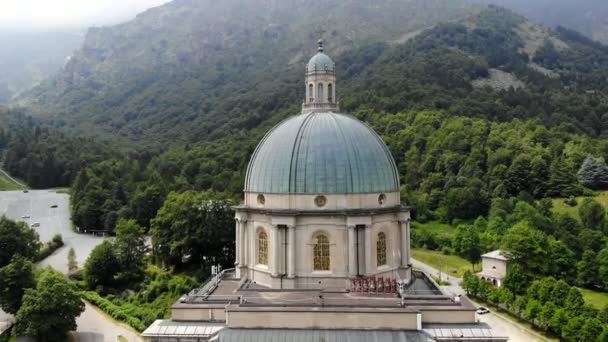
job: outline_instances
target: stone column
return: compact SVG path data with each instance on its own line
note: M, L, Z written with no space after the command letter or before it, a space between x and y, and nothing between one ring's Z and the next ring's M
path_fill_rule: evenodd
M237 268L240 264L241 260L241 252L240 248L241 242L241 223L239 219L237 219L239 218L235 219L236 226L235 233L236 231L235 238L235 265Z
M240 240L239 245L239 256L238 263L239 261L239 266L244 267L248 265L247 259L247 247L248 243L247 232L247 221L242 219L241 218L239 226L239 235Z
M287 230L288 238L288 257L287 255L288 263L288 268L287 273L289 278L294 278L296 274L295 266L296 268L295 257L296 253L295 248L295 226L288 226L288 232Z
M372 270L372 242L371 225L366 225L365 228L365 274L369 276Z
M356 235L356 225L352 225L347 227L348 231L348 238L347 242L348 248L348 273L350 278L355 278L357 275L357 259L356 261L357 256Z
M407 264L408 266L412 265L411 258L411 241L410 237L411 229L410 224L411 220L408 218L406 223L407 237L407 247L406 245L407 251Z
M400 247L401 260L400 265L402 267L407 267L409 262L409 234L408 230L407 223L406 221L399 221L400 227L401 246Z
M282 249L281 242L280 231L278 225L272 225L272 242L271 244L273 260L272 261L272 271L271 273L273 277L277 277L280 273L281 259L281 247Z

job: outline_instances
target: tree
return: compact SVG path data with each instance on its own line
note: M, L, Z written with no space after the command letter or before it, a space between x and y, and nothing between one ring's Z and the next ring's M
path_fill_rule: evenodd
M12 221L4 216L0 217L0 268L10 263L14 255L17 254L29 259L34 259L38 254L40 246L38 235L34 230L28 227L25 223Z
M464 272L462 285L463 289L467 292L467 295L471 295L476 296L478 292L480 280L478 277L468 270Z
M565 308L569 310L573 317L581 313L581 311L584 306L584 300L580 290L574 287L570 287L565 303Z
M508 263L508 269L507 274L503 282L505 288L517 295L525 294L527 288L530 281L529 275L524 272L523 268L519 264L515 263Z
M580 333L578 337L580 341L596 341L602 333L603 329L602 323L599 319L595 318L589 318L591 319L586 319L584 324L581 329Z
M541 304L538 300L534 299L530 299L527 303L524 313L524 317L529 320L533 322L535 322L535 321L539 315L542 309L542 305Z
M456 252L456 253L469 261L473 264L479 263L481 256L481 251L479 231L474 226L468 225L460 225L456 230L452 242L452 246Z
M555 311L555 312L549 323L549 325L552 331L561 336L562 334L562 330L567 324L570 318L570 314L569 314L567 309L565 308L560 308Z
M508 253L513 261L519 263L526 271L539 274L543 274L547 266L546 262L547 250L547 240L545 234L531 227L527 221L523 221L518 223L508 230L507 234L503 238L502 245L502 249Z
M120 271L117 277L119 282L128 284L142 280L144 276L146 264L145 257L147 250L144 233L144 229L134 220L130 220L120 219L117 224L115 230L116 234L116 238L114 243L114 247L117 258L120 265Z
M78 288L61 274L49 268L42 272L35 289L31 288L26 290L23 299L23 303L16 316L16 331L18 335L31 337L43 342L64 341L68 332L76 329L76 319L84 310L84 304L81 300Z
M76 261L76 256L74 248L70 248L69 252L68 253L68 268L69 272L73 272L77 270L78 268L77 259Z
M604 189L608 189L608 166L603 158L595 158L591 155L587 155L586 159L585 159L577 173L577 177L579 182L586 187L596 190Z
M580 341L580 335L585 322L585 318L578 316L574 316L568 320L568 323L563 327L562 332L562 337L568 342L576 342Z
M214 193L197 193L188 191L181 193L173 192L169 194L164 204L151 224L151 232L153 243L154 256L166 265L180 266L190 264L206 267L212 264L220 263L228 267L234 260L234 213L230 206L230 202L222 199L223 195Z
M588 250L584 252L582 260L577 263L577 280L580 285L586 287L591 287L599 283L599 265L597 261L596 253L591 250Z
M91 289L97 289L97 287L113 287L116 283L115 277L120 270L120 264L116 255L112 244L110 241L106 240L94 248L86 261L84 268L84 278L88 288Z
M550 166L550 177L547 190L550 195L563 197L567 197L577 195L581 192L577 183L575 175L563 158L558 158L553 161Z
M581 231L578 237L579 242L581 250L584 251L590 250L595 252L599 252L603 248L605 244L605 234L599 231L586 228Z
M552 302L548 302L541 306L542 307L538 315L538 317L537 321L539 326L544 329L549 329L551 320L554 315L557 308L555 304Z
M606 213L604 207L594 200L589 198L585 198L583 202L579 208L579 214L583 223L584 227L595 230L603 231L605 227L606 223Z
M563 241L557 240L552 236L548 238L548 251L549 259L553 261L548 266L548 274L561 279L572 279L572 271L575 267L575 254L566 245Z
M0 269L0 307L6 312L13 314L17 313L22 303L22 299L26 289L36 286L33 271L34 267L32 262L19 255L14 256L11 263L1 268Z
M487 191L484 190L483 182L476 178L474 178L467 181L465 186L454 187L449 189L445 197L442 202L442 206L446 209L447 219L450 221L455 218L466 219L473 219L481 215L486 215L489 208L489 198Z

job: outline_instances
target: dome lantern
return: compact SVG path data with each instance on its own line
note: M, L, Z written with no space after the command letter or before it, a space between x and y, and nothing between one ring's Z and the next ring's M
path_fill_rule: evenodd
M323 39L318 39L318 52L309 61L306 67L306 74L305 78L306 90L306 97L303 103L302 113L319 111L338 112L339 108L336 96L336 83L335 64L331 58L324 53Z

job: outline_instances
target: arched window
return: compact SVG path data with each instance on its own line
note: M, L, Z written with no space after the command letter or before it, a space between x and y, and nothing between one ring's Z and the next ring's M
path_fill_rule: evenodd
M267 265L268 265L268 237L265 231L260 231L258 234L258 249L257 258L258 264Z
M333 101L333 87L331 83L329 84L328 85L328 102L332 103Z
M382 232L381 231L378 235L377 242L377 266L386 265L387 263L387 252L386 235Z
M311 104L314 100L314 89L313 84L310 84L309 87L309 102L311 102Z
M316 237L316 241L314 245L314 263L313 263L315 271L330 271L330 252L329 239L324 235L320 235Z
M317 96L318 102L322 102L324 98L323 93L323 84L321 83L319 83L317 87Z

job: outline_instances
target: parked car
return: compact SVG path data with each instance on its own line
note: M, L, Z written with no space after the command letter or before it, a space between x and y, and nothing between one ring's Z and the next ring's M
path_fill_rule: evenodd
M481 315L490 313L490 310L484 307L480 307L475 311L478 312L476 313Z
M28 219L31 217L29 215L25 215L20 218L22 219Z
M31 227L40 227L40 223L36 222L32 224Z
M23 193L29 193L29 191L27 190L23 190Z
M52 207L50 208L56 208L59 206L55 204L50 206Z

